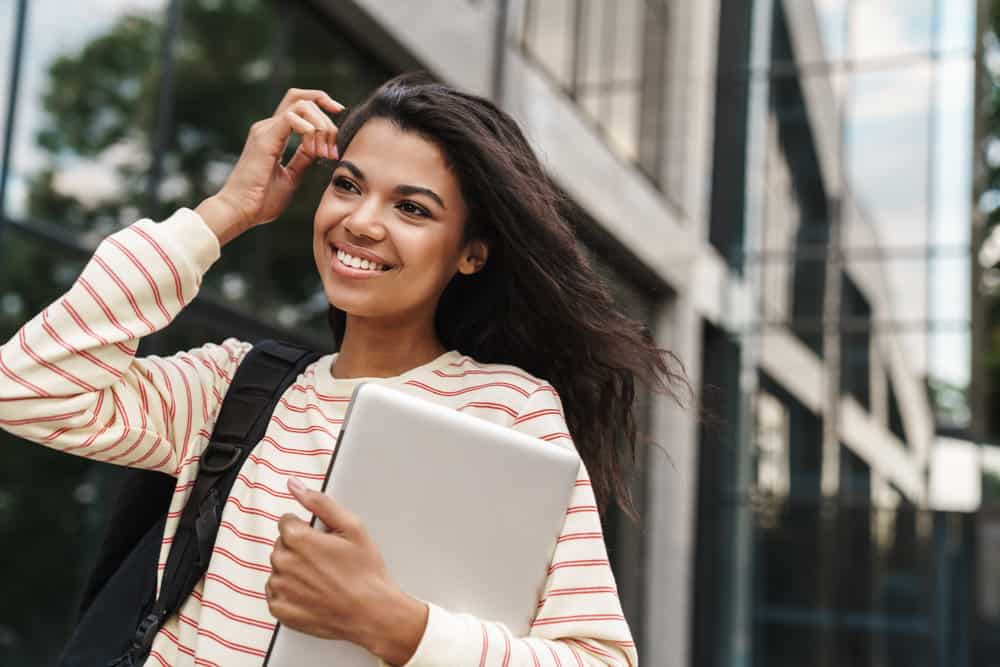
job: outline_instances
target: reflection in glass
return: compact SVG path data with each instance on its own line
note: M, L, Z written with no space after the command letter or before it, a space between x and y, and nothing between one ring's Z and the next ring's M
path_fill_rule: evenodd
M666 137L664 109L666 103L667 73L668 5L660 0L628 0L620 2L596 2L588 0L530 1L526 5L521 36L523 46L528 54L564 92L578 104L617 154L630 161L635 161L659 188L666 187L662 144Z
M933 43L933 28L932 23L939 0L847 0L850 14L850 33L849 38L852 58L860 60L897 57L903 55L926 54L931 50Z
M157 70L164 0L137 0L115 3L115 11L93 11L92 2L65 3L54 0L36 0L30 3L26 32L7 208L12 217L63 226L88 245L135 217L143 198L150 148L148 139L155 117Z

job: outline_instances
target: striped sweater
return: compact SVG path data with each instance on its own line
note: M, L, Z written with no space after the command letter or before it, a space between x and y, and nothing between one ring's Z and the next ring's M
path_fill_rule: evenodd
M159 558L161 575L182 508L196 478L198 461L234 371L251 346L234 338L167 357L135 357L139 339L166 326L197 293L203 276L220 254L219 242L196 213L183 208L164 222L140 221L106 238L68 292L30 320L0 350L0 425L13 434L68 453L117 464L159 470L177 477ZM352 390L361 379L335 379L331 372L332 354L310 365L281 398L262 440L243 467L228 499L207 573L175 617L170 618L155 639L147 665L262 665L275 625L263 594L279 517L287 511L310 518L286 490L287 476L295 475L314 488L321 487ZM609 566L592 489L582 466L528 637L515 637L501 624L431 606L426 631L408 667L637 665L637 657ZM378 380L452 408L567 446L572 445L557 393L551 386L515 367L481 363L453 351L397 377Z

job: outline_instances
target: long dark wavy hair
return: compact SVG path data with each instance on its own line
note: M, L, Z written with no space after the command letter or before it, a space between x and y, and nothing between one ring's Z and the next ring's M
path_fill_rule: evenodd
M635 461L638 441L636 383L678 398L677 390L688 391L682 368L674 355L656 347L647 328L618 310L607 286L590 265L564 214L567 201L547 176L515 121L489 100L437 83L421 72L391 78L349 113L339 128L337 144L341 156L360 128L372 118L388 119L404 131L414 132L439 147L458 181L468 212L464 238L485 240L490 250L485 267L474 275L457 274L445 288L436 311L436 331L443 345L483 362L513 364L551 383L560 395L571 436L589 472L599 507L604 510L612 499L632 518L637 518L627 477ZM344 335L346 315L331 305L328 319L338 346Z

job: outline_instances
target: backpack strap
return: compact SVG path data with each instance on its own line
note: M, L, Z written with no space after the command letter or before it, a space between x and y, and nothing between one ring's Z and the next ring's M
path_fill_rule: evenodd
M167 560L158 596L152 609L139 625L128 653L113 664L136 662L148 654L154 638L166 619L176 612L206 572L220 524L223 507L243 463L263 436L279 399L300 373L321 355L304 347L279 341L265 340L257 343L239 365L219 412L209 444L201 456L196 480L182 513Z

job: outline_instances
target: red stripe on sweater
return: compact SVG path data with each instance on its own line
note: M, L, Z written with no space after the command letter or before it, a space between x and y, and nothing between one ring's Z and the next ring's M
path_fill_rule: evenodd
M18 331L18 339L21 350L38 365L63 378L87 392L98 392L97 388L72 374L47 361L35 353L28 344L24 327Z
M506 632L505 633L501 627L501 629L504 639L505 651L502 663L502 667L509 667L511 651L510 639Z
M65 433L75 429L87 430L98 420L104 400L105 392L100 392L97 396L97 400L93 410L92 418L85 423L77 427L67 426L62 427L52 432L41 441L45 443L51 442ZM62 451L69 452L78 448L89 446L96 438L101 433L105 432L106 428L91 435L86 442L79 446L68 448Z
M194 656L194 650L181 643L178 637L163 626L160 631L162 634L172 641L179 650L187 655Z
M48 313L48 309L42 310L42 328L53 340L71 354L81 357L96 366L109 373L117 379L122 377L123 373L115 368L106 363L87 351L74 347L64 340L50 323Z
M224 527L235 535L240 539L251 542L269 546L274 545L275 539L270 539L246 533L240 530L232 523L228 521L221 521L219 526Z
M140 396L140 403L142 410L144 414L148 414L149 410L148 396L147 392L145 388L145 383L140 380L137 384Z
M192 428L193 397L191 387L187 378L182 369L176 367L176 364L169 359L165 359L164 361L175 367L180 375L185 388L186 408L186 423L185 430L182 442L184 443L181 453L181 459L185 459L190 443L190 439Z
M565 588L552 589L547 593L547 597L576 595L583 594L612 594L617 595L617 589L613 586L596 586L592 587L587 587Z
M145 461L155 452L159 449L160 445L163 441L162 437L157 437L153 443L142 457L126 464L131 467L139 467ZM154 466L154 469L158 468L160 466Z
M299 406L293 405L284 398L281 398L279 402L287 409L292 412L304 414L311 410L316 412L329 423L335 425L340 425L343 423L343 419L331 418L326 416L326 415L319 406L313 403L308 403L303 406Z
M248 561L237 556L230 551L216 544L213 551L220 554L241 566L247 569L271 574L271 569L270 565L265 566L261 564Z
M155 650L150 650L150 657L157 661L161 665L164 667L171 667L167 661Z
M510 383L502 382L494 382L460 388L460 389L449 391L436 388L414 379L407 380L404 384L418 388L436 395L450 397L456 396L486 388L505 388L516 392L527 398L531 394L518 386Z
M192 596L199 600L202 606L213 610L230 619L243 624L273 631L277 627L275 623L264 621L233 613L216 603L204 600L203 596L195 591L192 591Z
M619 614L580 614L576 615L542 618L532 621L532 627L538 626L568 623L592 621L624 621L624 617Z
M262 600L267 599L263 592L253 590L237 585L224 577L214 573L210 572L205 574L205 579L218 582L233 591L242 595L256 599Z
M53 397L44 390L30 382L22 378L9 368L4 362L2 357L3 349L4 348L0 347L0 371L11 380L35 393L38 397L47 398Z
M276 522L280 519L280 516L260 509L243 505L239 500L232 496L227 499L227 504L231 504L241 513L269 518ZM179 511L175 514L179 516Z
M85 449L91 446L96 439L110 430L111 426L117 421L114 416L106 425L98 431L90 435L87 440L78 445L61 450L65 453L69 453L78 449ZM125 439L129 433L128 429L123 428L121 434L115 442L103 451L112 449ZM95 415L99 413L99 406L102 404L105 392L102 392L98 398L98 408L95 408ZM92 453L85 453L84 456L92 456Z
M500 403L481 401L467 403L459 407L457 411L463 411L467 408L475 408L495 410L503 412L513 417L517 415L517 411L506 405Z
M560 543L568 541L583 540L599 540L604 538L601 532L578 532L576 533L568 533L561 536L557 539L557 543Z
M478 368L474 370L468 370L458 373L447 373L438 369L434 371L434 374L443 378L460 378L472 375L508 375L517 377L537 387L541 384L538 380L521 373L510 370L487 370Z
M125 335L129 341L139 338L119 321L111 309L96 290L84 276L79 276L78 282L88 293L101 310L112 325ZM156 330L154 328L151 332Z
M299 391L312 395L324 402L335 403L349 403L352 397L348 396L337 396L320 393L316 388L315 384L296 384L291 385L290 390Z
M584 560L571 560L554 563L549 567L548 572L550 574L559 569L575 567L585 567L600 566L605 567L609 565L608 559L586 559Z
M281 498L292 499L295 497L289 493L279 492L265 484L252 481L247 476L242 473L237 475L237 480L243 482L244 485L252 489L259 489L272 496Z
M252 647L227 640L216 634L204 628L198 628L197 635L206 637L227 648L234 651L251 655L262 658L266 656L266 652Z
M61 302L64 308L77 325L86 333L103 345L108 346L113 345L128 356L133 357L136 351L130 348L121 342L112 343L92 330L89 326L77 312L73 306L69 303L68 298L64 298Z
M480 663L479 667L485 667L488 650L488 643L489 645L487 629L485 625L481 623L482 631L482 647Z
M597 512L598 510L597 505L581 505L577 506L570 506L567 510L566 514L587 513Z
M171 474L176 477L178 468L176 467L169 469L165 469L165 467L169 462L175 453L174 448L170 446L166 448L164 457L150 468L153 470L161 470L167 474Z
M112 463L119 459L120 459L134 451L144 439L145 433L140 431L139 436L134 443L122 452L110 458L106 459L106 463Z
M290 433L301 434L306 434L316 432L324 433L335 441L337 436L330 430L322 426L316 425L312 425L305 427L294 427L285 423L277 415L273 415L271 421L279 426L283 430Z
M278 474L293 476L306 479L310 479L323 480L327 476L323 473L312 473L282 468L276 466L265 459L254 454L251 454L247 457L256 464L267 468Z
M164 306L158 287L154 279L147 269L127 247L112 236L106 239L128 258L133 265L144 277L153 294L157 306L163 317L165 322L171 322L171 317Z
M204 390L204 386L199 382L196 386L198 387L201 398L203 421L208 422L209 418L209 412L207 402L207 398ZM198 378L198 369L192 360L186 356L180 358L181 362L185 363L190 366L194 373L194 377Z
M214 357L209 357L209 361L217 373L222 377L231 385L233 377L224 369L217 362Z
M182 289L182 285L178 270L166 252L162 248L156 240L146 232L138 227L133 225L130 229L148 242L162 259L172 274L175 283L176 295L179 304L184 304L184 299Z
M163 382L167 389L166 394L169 399L169 403L167 412L164 416L167 423L172 422L176 414L176 403L174 399L174 392L172 383L166 370L161 363L161 359L155 359L148 356L145 360L151 367L156 369L162 377ZM163 392L159 392L162 400Z
M0 420L0 424L7 426L17 426L37 423L41 423L49 421L56 421L73 418L82 414L87 411L84 409L81 410L58 414L11 420Z
M513 425L517 425L539 417L548 415L561 416L562 414L560 410L553 408L546 408L533 411L519 416L514 420Z
M546 645L555 661L557 667L562 667L562 662L558 655L554 649L550 644Z
M269 436L264 436L260 442L266 443L281 452L290 454L307 456L328 455L332 455L334 449L301 449L286 447L280 444L275 440Z
M567 639L566 641L573 644L594 655L596 655L607 660L614 660L616 657L599 647L579 639ZM629 660L629 665L632 665L631 660Z

